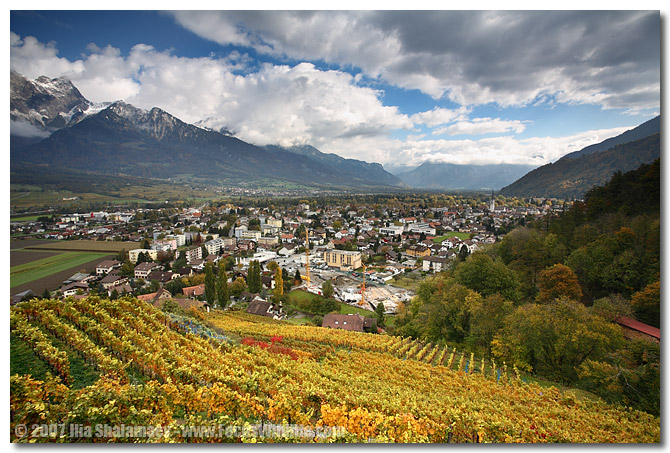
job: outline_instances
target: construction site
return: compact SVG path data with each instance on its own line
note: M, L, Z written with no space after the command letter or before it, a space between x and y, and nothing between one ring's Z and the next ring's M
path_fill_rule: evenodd
M315 294L322 294L322 286L325 281L330 281L335 291L335 298L345 303L364 309L374 311L378 304L383 303L385 313L391 314L395 313L400 303L411 300L414 295L412 291L386 284L381 280L377 279L373 282L370 278L374 278L375 272L368 272L364 265L361 273L343 271L328 267L314 254L310 255L310 250L308 247L303 255L293 263L297 264L303 280L302 288ZM307 244L310 237L307 233Z

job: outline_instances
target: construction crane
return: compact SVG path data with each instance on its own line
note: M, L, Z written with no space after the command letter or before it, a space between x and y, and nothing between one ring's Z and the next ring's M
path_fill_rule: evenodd
M361 306L365 306L365 281L366 271L366 267L367 266L363 265L363 281L361 287L361 299L358 304Z

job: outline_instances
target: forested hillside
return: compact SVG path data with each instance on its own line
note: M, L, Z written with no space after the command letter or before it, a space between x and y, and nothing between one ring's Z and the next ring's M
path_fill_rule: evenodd
M537 222L530 227L513 230L500 242L459 262L453 269L429 279L420 286L417 296L398 317L395 333L429 341L455 343L468 350L512 364L537 376L554 380L595 392L607 400L639 408L655 414L660 412L659 344L645 340L624 340L622 328L612 321L621 316L634 318L656 327L660 327L660 160L625 174L617 173L606 185L588 191L584 202L579 202L561 216Z
M631 171L643 164L649 164L660 157L660 132L638 140L618 145L606 150L577 156L573 158L566 157L533 170L515 182L501 189L500 193L507 196L536 197L547 197L567 199L576 198L583 198L584 194L595 186L604 184L618 171Z

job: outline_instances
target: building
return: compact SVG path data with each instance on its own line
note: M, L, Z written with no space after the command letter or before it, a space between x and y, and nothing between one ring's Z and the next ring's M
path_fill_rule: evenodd
M160 264L156 263L143 262L134 267L134 277L137 278L146 279L152 271L160 268Z
M342 270L352 270L361 267L362 263L362 255L360 251L348 251L338 250L328 250L324 251L323 258L327 265L331 267L336 267Z
M413 245L408 248L405 252L407 256L418 258L416 257L425 257L430 256L431 252L430 248L423 245L417 245Z
M614 320L614 322L620 325L623 330L624 337L628 339L641 339L651 341L656 343L660 343L660 329L630 318L624 317L620 317Z
M106 260L96 265L96 275L103 275L107 274L113 270L121 268L122 263L118 261L114 260Z
M273 226L280 228L282 228L282 219L268 218L266 221L267 224Z
M192 261L197 260L201 260L202 258L202 248L197 246L192 246L182 251L181 253L184 253L186 261L190 264Z
M259 245L270 246L275 245L279 243L279 241L278 237L274 236L269 236L267 237L261 237L257 240L258 244Z
M283 312L281 306L279 308L275 308L271 302L263 300L263 299L257 296L249 303L246 312L252 314L263 316L275 319L279 319L283 317Z
M157 260L158 258L158 250L144 249L135 249L129 251L129 259L133 264L137 262L140 253L144 253L149 255L148 256L153 260Z
M364 317L358 314L326 314L323 318L322 327L327 328L340 329L345 330L362 332L366 330L377 330L377 320L373 318Z
M209 255L219 255L220 251L225 247L225 242L222 238L218 238L205 242L204 245ZM202 259L202 253L200 257L194 259ZM188 262L188 257L187 260Z
M434 256L426 256L423 260L423 271L428 272L440 272L445 271L451 260L445 257L445 258Z
M120 285L128 282L128 278L119 274L115 273L111 273L104 277L100 282L104 289L108 289L114 286Z
M203 295L205 291L205 286L206 285L203 284L194 286L182 288L182 292L186 297L190 298L194 298Z
M404 227L402 226L390 226L386 227L381 227L378 232L382 235L391 236L401 235L404 231Z

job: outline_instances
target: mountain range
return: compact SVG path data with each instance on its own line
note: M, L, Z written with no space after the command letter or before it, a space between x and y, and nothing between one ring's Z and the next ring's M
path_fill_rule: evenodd
M33 129L34 137L23 137L23 141L15 140L11 147L11 162L15 168L22 164L41 164L57 170L63 168L97 172L104 174L119 174L176 180L193 180L207 183L232 185L254 181L261 183L265 180L286 181L318 187L405 187L401 180L387 172L379 165L323 153L312 147L281 148L277 146L261 147L250 144L229 135L188 124L158 108L146 111L120 101L112 103L94 104L86 100L70 82L64 79L49 79L42 77L32 81L13 72L12 77L10 113L13 127L29 124Z
M501 164L481 165L462 165L434 162L425 162L415 169L397 174L400 179L411 187L440 190L454 189L467 190L497 190L521 177L535 167L526 165Z
M629 171L660 156L660 116L618 136L569 154L554 163L537 168L523 165L460 165L427 161L415 168L395 166L392 174L379 164L324 153L311 146L280 147L275 145L257 146L240 140L227 130L214 131L197 124L188 124L165 111L155 107L147 111L123 102L94 103L87 100L68 79L39 77L33 81L11 70L10 85L10 145L12 180L20 175L23 182L32 168L35 181L52 172L55 176L67 170L100 175L118 175L233 186L264 185L304 186L337 189L363 189L389 191L412 188L439 190L498 190L505 196L579 198L594 185L606 182L615 171ZM39 178L35 172L35 165L40 167Z
M564 156L556 162L547 164L533 170L518 180L500 190L500 194L507 196L560 198L564 199L581 198L590 188L606 183L616 171L626 172L636 169L643 164L649 164L660 157L660 116L620 135Z

